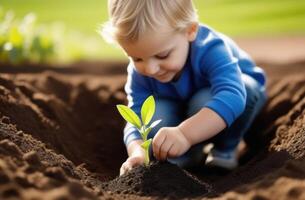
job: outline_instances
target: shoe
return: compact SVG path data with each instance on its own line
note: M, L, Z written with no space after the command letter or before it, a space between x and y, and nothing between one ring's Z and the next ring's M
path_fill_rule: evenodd
M236 168L238 165L237 155L236 150L229 152L227 152L219 151L213 148L212 147L208 154L206 159L205 164L208 167L213 167L219 168L230 171Z

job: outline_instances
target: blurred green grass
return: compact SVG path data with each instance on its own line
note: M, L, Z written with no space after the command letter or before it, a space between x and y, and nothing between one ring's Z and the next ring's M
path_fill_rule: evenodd
M201 22L205 23L222 32L231 36L238 37L277 36L284 35L300 35L305 33L305 0L247 0L194 0L196 6L200 17ZM0 5L5 10L13 10L16 16L22 18L26 13L33 12L38 16L38 23L44 23L63 22L68 31L80 31L91 42L79 41L78 45L91 49L90 54L87 58L92 59L124 59L124 56L120 49L105 43L102 38L98 35L97 30L100 25L107 20L107 0L88 0L84 1L74 0L28 0L24 1L20 0L1 0ZM67 41L72 38L66 38Z

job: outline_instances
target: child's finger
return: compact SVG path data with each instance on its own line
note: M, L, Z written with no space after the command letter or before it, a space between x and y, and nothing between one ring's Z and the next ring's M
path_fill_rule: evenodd
M124 174L125 174L126 171L123 166L120 168L120 176Z
M126 173L126 169L124 165L122 165L120 169L120 176Z
M156 136L154 138L152 144L153 142L153 148L154 156L157 157L155 158L159 160L160 158L160 152L162 144L165 141L166 137L167 136L160 134L156 134Z
M120 176L124 174L132 169L132 166L127 162L126 162L121 166L120 171Z
M173 144L172 142L167 140L168 141L163 142L163 143L160 149L160 160L166 160L168 156L168 153Z
M171 157L176 157L178 153L177 145L174 145L174 143L168 151L168 157L173 158Z

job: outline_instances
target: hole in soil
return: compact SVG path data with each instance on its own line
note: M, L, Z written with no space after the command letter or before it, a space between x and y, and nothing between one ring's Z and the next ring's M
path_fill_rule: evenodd
M89 89L90 84L76 82L72 79L68 81L64 78L49 72L39 76L26 76L21 80L15 81L5 78L1 78L0 82L6 95L1 97L0 114L10 119L9 123L16 124L18 129L30 134L35 138L43 142L50 148L63 155L77 165L83 164L89 170L98 174L102 180L109 180L115 177L118 173L119 167L126 157L126 152L122 137L122 129L125 124L117 112L115 105L124 101L122 94L124 79L112 88L111 84L100 82L93 88ZM32 84L30 87L28 81Z

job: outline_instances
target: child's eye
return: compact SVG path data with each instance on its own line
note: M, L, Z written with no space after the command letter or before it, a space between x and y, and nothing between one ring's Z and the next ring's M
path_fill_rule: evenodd
M132 58L133 62L139 62L143 60L139 58Z
M168 58L170 54L168 53L164 55L158 55L154 56L158 59L162 59L160 60Z

